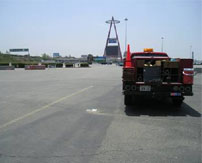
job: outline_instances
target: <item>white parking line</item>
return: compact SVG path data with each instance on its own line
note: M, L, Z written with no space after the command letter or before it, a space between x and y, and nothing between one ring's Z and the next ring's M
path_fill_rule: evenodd
M86 91L94 86L89 86L89 87L82 89L70 95L68 95L57 100L53 102L42 107L35 110L20 117L10 121L2 125L0 125L0 129L4 128L15 123L19 121L35 114L39 112L49 108L49 107L62 101L73 96L80 94L85 91Z

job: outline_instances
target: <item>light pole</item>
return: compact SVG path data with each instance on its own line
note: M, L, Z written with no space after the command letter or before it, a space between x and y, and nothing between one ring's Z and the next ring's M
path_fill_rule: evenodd
M125 20L125 51L126 53L127 41L127 23L128 19L127 18L123 19Z
M163 52L163 43L164 37L161 37L162 41L161 46L161 52Z
M192 56L192 45L190 45L190 59Z

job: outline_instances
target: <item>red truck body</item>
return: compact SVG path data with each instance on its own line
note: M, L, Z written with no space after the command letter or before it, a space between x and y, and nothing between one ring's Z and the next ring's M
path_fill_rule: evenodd
M184 100L184 96L192 96L193 94L192 90L194 70L193 72L193 61L194 60L190 59L170 58L166 53L160 52L155 52L151 49L147 49L143 52L130 53L130 49L128 48L127 56L124 60L123 75L123 93L125 97L125 105L131 105L134 97L139 96L162 97L160 98L172 97L173 102L176 106L180 106Z

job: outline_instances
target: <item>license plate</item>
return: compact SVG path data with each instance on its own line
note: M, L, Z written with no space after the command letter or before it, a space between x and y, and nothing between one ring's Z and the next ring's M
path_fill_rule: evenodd
M181 93L172 93L169 95L174 96L181 96Z
M151 91L151 86L140 86L140 91Z

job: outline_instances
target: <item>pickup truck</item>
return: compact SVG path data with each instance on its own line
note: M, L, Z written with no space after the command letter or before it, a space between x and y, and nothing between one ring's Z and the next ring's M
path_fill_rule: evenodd
M133 99L138 96L147 96L157 98L164 98L171 97L172 101L175 106L180 107L184 99L184 96L193 96L193 92L192 89L194 72L193 67L193 59L171 58L166 53L162 52L155 52L150 48L144 49L144 52L138 52L130 53L130 47L128 44L127 55L124 60L123 73L122 79L123 87L124 101L125 105L133 105Z

